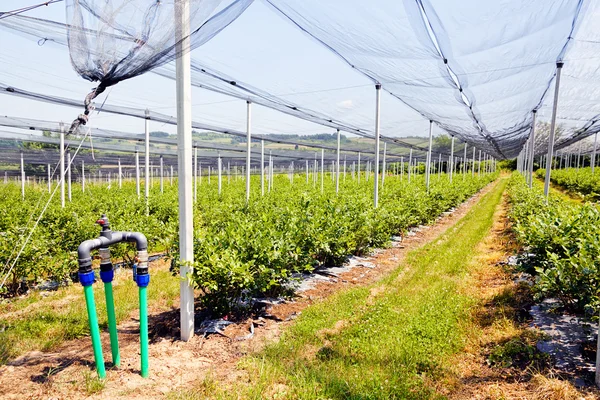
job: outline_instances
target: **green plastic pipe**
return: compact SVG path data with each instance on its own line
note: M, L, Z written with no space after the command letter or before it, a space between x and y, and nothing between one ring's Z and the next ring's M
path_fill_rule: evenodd
M139 287L139 295L140 317L140 328L141 360L141 377L147 378L149 373L148 350L148 325L147 302L147 287Z
M117 328L115 312L114 303L113 289L112 282L106 282L104 285L107 311L111 350L113 365L119 368L120 364L120 356L118 340Z
M92 285L84 286L84 292L90 328L93 350L97 371L99 378L104 379L106 375L102 350L99 327L96 312L93 289Z

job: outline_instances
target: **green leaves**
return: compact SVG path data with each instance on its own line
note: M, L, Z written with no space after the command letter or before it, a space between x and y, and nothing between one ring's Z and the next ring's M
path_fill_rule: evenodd
M556 297L570 310L581 313L586 312L594 313L599 303L598 292L600 280L600 210L593 204L578 204L552 199L547 204L541 192L527 188L522 177L515 173L511 180L509 191L512 207L510 215L518 241L535 255L531 261L533 269L529 271L537 275L535 288L538 298L547 297ZM567 170L575 174L579 173L575 170Z
M216 314L223 314L245 303L248 298L255 296L275 296L285 292L286 284L294 274L310 272L320 265L339 266L351 255L361 255L373 248L386 246L391 236L405 232L410 227L432 222L443 212L459 204L493 179L494 175L458 178L450 185L447 176L433 177L430 193L426 193L423 176L414 176L411 184L397 177L388 176L380 193L380 207L373 210L372 180L359 184L348 176L341 182L339 195L335 193L335 185L329 178L325 178L325 192L299 178L293 186L285 175L274 176L274 190L261 197L259 177L252 177L252 195L249 205L245 204L245 180L233 178L230 184L224 179L222 195L218 195L216 178L208 185L206 178L198 187L198 199L194 211L194 285L204 293L199 302ZM135 182L125 182L121 189L87 183L85 194L74 184L72 201L63 210L57 197L53 200L10 276L16 286L21 280L31 283L47 279L64 280L77 270L76 249L83 240L98 237L99 229L95 222L102 212L110 218L112 230L142 231L149 238L149 252L166 251L174 257L173 270L178 269L178 203L177 186L166 185L162 195L156 186L151 189L149 211L146 217L145 199L136 197ZM28 188L25 202L20 200L20 186L13 184L0 186L0 231L4 235L0 243L0 263L5 264L27 230L30 215L35 219L48 197L44 185ZM134 253L131 245L122 244L111 248L113 257L131 261Z

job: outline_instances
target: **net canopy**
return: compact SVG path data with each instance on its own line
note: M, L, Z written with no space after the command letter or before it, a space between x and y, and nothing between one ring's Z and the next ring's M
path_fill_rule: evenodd
M192 85L238 100L240 112L246 100L264 107L260 116L275 112L307 121L306 129L315 132L315 124L369 138L374 137L374 84L382 84L381 134L392 145L412 147L393 136L427 134L429 121L461 140L499 158L514 157L522 148L531 131L534 109L539 122L549 122L558 61L564 62L558 109L558 150L598 131L600 91L596 54L600 39L594 29L600 5L590 0L508 0L500 2L429 0L379 0L374 4L356 0L306 1L279 0L245 1L205 0L191 3L192 37ZM19 15L0 20L0 26L34 37L41 43L67 44L75 70L87 79L111 82L110 69L127 79L126 64L135 74L151 71L170 79L175 78L172 60L177 54L174 25L168 23L175 16L174 2L139 0L68 0L66 23ZM217 101L202 105L202 111L213 116L221 131L244 132L245 112L225 113ZM141 67L133 60L159 48L170 49L165 53ZM75 37L82 38L86 50L78 53L73 45Z
M256 110L267 118L255 118L254 131L286 131L285 121L263 128L261 121L270 120L273 113L280 112L312 123L306 125L307 132L318 133L323 130L317 124L367 138L374 138L373 85L339 61L330 52L318 45L310 46L321 62L313 65L294 49L306 40L303 34L273 13L270 17L270 23L242 38L224 32L196 51L191 64L192 86L225 95L224 99L232 97L265 107ZM382 123L382 139L391 145L425 151L425 147L412 144L394 137L400 134L409 135L427 133L428 122L417 113L385 93ZM0 26L33 38L41 45L48 43L62 45L67 45L65 24L38 18L19 16L6 21L0 21ZM209 104L203 104L202 118L211 115L216 125L242 131L245 126L245 112L234 113L228 108L221 118L219 105L228 101L224 100ZM255 4L232 24L248 24L259 15L270 10L260 3ZM298 77L317 73L321 80L334 89L323 89L316 85L307 86L308 79L290 79L290 76ZM176 72L172 62L152 71L174 81ZM264 63L273 58L274 54L279 54L278 63ZM298 124L289 123L294 127L289 131L296 134ZM227 53L219 54L218 49L228 48ZM276 43L272 42L274 37L285 38ZM275 95L275 91L289 94L281 96ZM261 74L248 73L260 69ZM219 65L219 71L211 65Z
M86 111L73 124L70 131L87 122L91 101L107 88L119 82L139 75L155 67L171 61L180 55L204 44L241 14L253 0L189 0L186 9L179 0L166 0L138 1L132 0L66 0L67 35L71 62L76 72L84 79L100 83L85 99ZM189 18L190 32L181 32L181 23L178 19Z

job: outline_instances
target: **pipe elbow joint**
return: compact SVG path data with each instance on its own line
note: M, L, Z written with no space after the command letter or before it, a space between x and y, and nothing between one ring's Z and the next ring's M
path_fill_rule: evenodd
M97 249L98 244L96 238L91 240L87 240L81 243L78 247L77 254L78 252L78 260L79 270L80 274L86 273L92 271L92 262L91 253L96 247Z
M124 241L130 242L134 242L138 251L138 252L143 251L147 251L148 246L148 242L147 239L144 234L143 234L139 232L122 232L122 236Z

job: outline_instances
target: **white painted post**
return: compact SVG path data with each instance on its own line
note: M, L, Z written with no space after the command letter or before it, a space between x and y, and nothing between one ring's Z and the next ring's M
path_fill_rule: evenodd
M379 193L379 162L380 140L380 112L381 90L381 84L377 83L375 87L376 89L376 98L375 131L375 168L374 191L374 207L377 208L378 207Z
M454 158L453 160L454 154L454 147L455 137L453 136L451 136L451 150L449 160L449 179L452 184L453 178L453 172Z
M181 339L188 342L194 333L194 292L190 281L192 273L192 264L194 259L193 246L193 212L192 183L192 130L190 54L189 0L176 0L175 4L176 20L175 24L176 28L177 52L179 56L176 61L177 115L178 152L179 202L179 228L180 260L182 264L180 270L181 279L180 284L180 325Z
M596 158L596 154L597 144L598 133L596 132L594 136L594 143L591 160L591 169L593 175L595 171Z
M193 187L194 191L193 198L194 203L198 202L197 201L197 193L198 173L198 151L197 147L193 146L194 154L194 165L193 170L194 168L193 175Z
M222 190L222 160L219 152L217 161L218 171L218 194L220 197Z
M61 196L61 207L64 208L65 206L65 158L64 153L65 155L65 148L64 125L61 121L60 126L60 174Z
M481 173L481 150L479 150L479 156L478 160L479 158L478 169L478 175L482 174Z
M360 184L361 172L361 162L360 157L361 159L361 154L362 153L358 152L357 170L357 176L359 185Z
M81 180L82 186L82 193L85 192L85 167L84 160L82 160L82 165L81 176L82 182Z
M402 156L401 158L400 171L400 175L401 181L403 180L404 172L404 159Z
M557 62L557 67L555 87L553 106L551 121L550 133L548 141L548 151L546 161L546 171L544 186L544 193L547 198L549 194L549 192L553 152L555 136L556 118L558 102L559 89L560 83L561 71L563 66L563 62ZM598 380L596 383L600 383Z
M247 131L247 137L246 158L246 204L248 204L250 196L251 159L251 103L247 100L247 126L246 124Z
M170 186L172 186L173 182L173 167L174 166L170 165Z
M147 108L145 111L145 195L146 211L146 215L149 215L149 201L150 179L150 159L149 146L150 142L149 135L149 111Z
M409 184L411 182L412 170L412 159L413 149L411 148L409 152L408 170L408 180Z
M463 182L466 178L466 175L467 171L466 167L467 159L467 148L468 146L466 142L465 141L464 152L464 153L462 165L463 177Z
M120 190L122 187L122 168L120 158L119 156L118 161L118 183Z
M535 148L535 135L536 123L536 119L537 109L532 111L533 116L531 133L530 136L530 140L531 144L529 154L528 174L528 178L529 188L532 188L533 182L533 167Z
M164 191L164 183L163 185L164 173L163 157L164 156L160 155L160 192L163 193ZM120 172L119 173L120 175Z
M270 193L272 188L273 182L273 167L272 154L270 150L269 155L269 177L268 192Z
M340 139L341 135L339 129L337 129L337 139L336 160L336 194L339 193L339 189L340 171Z
M25 180L24 161L23 152L21 152L20 155L21 178L21 188L22 198L24 201L25 197Z
M308 159L305 160L306 168L306 183L308 186L309 182L309 164Z
M135 165L136 185L136 191L138 199L140 198L140 174L139 157L139 153L137 149L136 148L135 155L135 161L136 165Z
M261 194L263 197L265 192L264 171L264 167L265 169L264 162L264 140L261 140L261 162L260 167L261 175ZM308 176L307 174L307 178L308 180Z
M471 173L472 177L474 177L475 169L475 159L476 149L477 148L473 147L472 164L472 168Z
M321 193L323 193L324 189L324 149L322 149L321 154Z
M346 154L344 155L343 172L344 181L345 183L347 173L346 164L347 160L346 158Z
M50 164L47 164L48 185L48 193L51 193L51 186L52 182L51 175L51 168ZM7 175L5 171L5 184L7 181Z
M439 153L438 162L438 179L441 178L442 166L442 155L443 154ZM448 168L451 164L451 160L448 164ZM450 157L451 159L451 156Z
M71 155L69 150L67 153L67 177L68 199L70 203L72 200L72 195L71 168Z
M426 179L426 188L429 193L430 185L430 171L431 167L432 147L432 123L433 123L430 119L429 134L429 143L427 156L426 161L425 177Z

